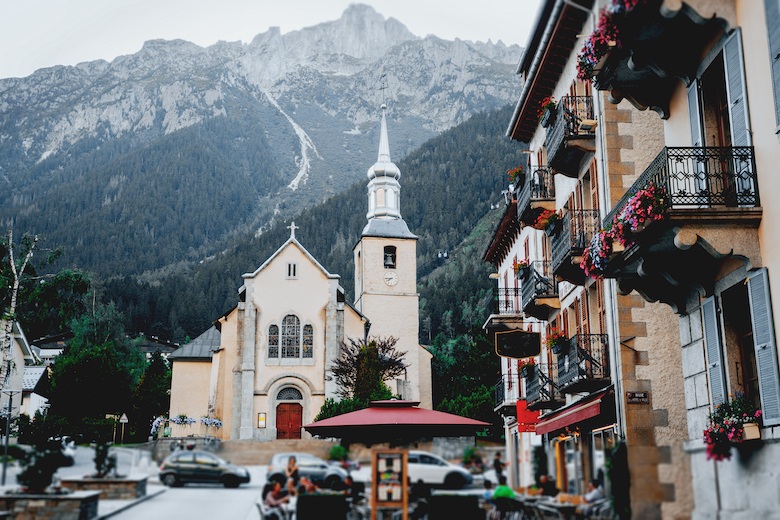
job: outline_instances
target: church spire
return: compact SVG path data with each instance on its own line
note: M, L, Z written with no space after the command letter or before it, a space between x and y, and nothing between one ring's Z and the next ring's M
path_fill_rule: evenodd
M377 218L388 219L400 219L400 169L391 161L386 118L386 105L382 104L379 150L377 162L368 169L367 175L369 180L368 189L369 204L367 216L369 220Z

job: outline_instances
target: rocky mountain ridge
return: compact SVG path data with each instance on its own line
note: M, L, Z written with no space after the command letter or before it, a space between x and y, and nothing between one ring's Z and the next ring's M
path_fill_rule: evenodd
M114 59L41 69L26 78L0 79L0 182L0 223L44 234L56 243L74 247L76 264L95 270L117 269L121 255L133 257L132 272L158 268L170 258L151 258L148 250L173 245L180 249L171 257L196 259L216 247L223 237L246 226L257 228L332 196L362 176L376 158L379 105L389 103L391 147L395 159L404 155L426 139L469 118L474 113L504 105L514 97L518 86L512 70L521 52L518 46L416 37L397 20L385 18L366 5L351 5L339 19L285 34L274 28L254 38L250 44L223 42L204 48L182 40L147 42L139 52ZM198 211L208 216L210 231L202 236L181 223ZM123 243L114 256L94 252L115 236ZM237 192L220 201L207 192L232 186ZM88 223L95 237L87 236L80 220ZM178 211L156 210L155 206L179 207ZM171 240L170 233L191 234Z

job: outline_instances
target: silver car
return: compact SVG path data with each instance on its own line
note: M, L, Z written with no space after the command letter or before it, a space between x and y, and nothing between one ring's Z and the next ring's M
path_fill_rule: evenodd
M471 484L475 481L473 475L464 468L451 463L440 457L432 453L422 451L410 450L408 456L408 469L409 477L412 483L422 480L426 485L438 487L445 487L449 489L459 489Z
M286 469L290 456L295 456L299 471L299 476L308 478L318 486L331 489L340 487L347 475L347 471L338 466L329 464L322 459L307 453L279 453L274 455L268 467L267 478L269 482L278 481L283 485L287 482Z

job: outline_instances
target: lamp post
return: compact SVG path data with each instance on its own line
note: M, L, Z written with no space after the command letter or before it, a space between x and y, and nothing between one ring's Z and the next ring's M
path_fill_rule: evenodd
M13 396L22 392L19 390L2 390L2 394L5 394L9 396L6 419L5 437L4 444L4 453L2 469L2 475L1 484L5 487L6 480L6 476L9 440L10 432L10 425L13 408L12 406Z

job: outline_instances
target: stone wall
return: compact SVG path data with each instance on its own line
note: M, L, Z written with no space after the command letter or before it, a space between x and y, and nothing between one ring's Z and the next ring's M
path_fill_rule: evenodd
M98 491L100 494L100 499L134 499L142 497L146 495L147 483L148 477L141 477L137 478L109 478L105 479L85 478L69 478L60 480L62 487L76 491Z
M40 519L63 520L89 520L98 517L98 502L99 492L85 491L64 495L29 495L25 494L5 495L0 495L0 509L11 512L14 520L36 520Z

